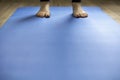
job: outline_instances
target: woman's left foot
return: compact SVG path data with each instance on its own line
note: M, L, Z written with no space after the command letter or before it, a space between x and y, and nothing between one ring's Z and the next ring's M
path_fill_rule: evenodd
M72 3L73 11L73 16L77 18L84 18L88 17L88 15L81 7L80 3L74 2Z

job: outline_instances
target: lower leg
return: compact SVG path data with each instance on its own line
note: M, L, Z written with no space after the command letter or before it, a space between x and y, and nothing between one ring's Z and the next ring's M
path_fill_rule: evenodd
M84 18L88 16L88 14L82 9L81 4L81 0L72 0L73 13L73 16L79 18L81 17Z
M49 0L40 0L41 4L41 8L40 9L36 15L36 16L41 17L50 17L50 11L49 10L50 4Z

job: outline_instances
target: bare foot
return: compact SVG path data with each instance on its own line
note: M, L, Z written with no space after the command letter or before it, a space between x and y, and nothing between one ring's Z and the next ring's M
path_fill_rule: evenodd
M80 3L72 3L73 9L73 16L77 18L84 18L88 17L88 15L81 7Z
M44 18L43 17L49 18L50 16L49 3L50 2L41 2L41 7L37 14L35 15L38 17Z
M48 11L41 11L41 10L35 15L38 17L44 18L43 17L49 18L50 16L50 12Z

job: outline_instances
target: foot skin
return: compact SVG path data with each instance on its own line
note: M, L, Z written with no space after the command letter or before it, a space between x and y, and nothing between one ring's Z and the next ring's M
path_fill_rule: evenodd
M41 7L37 14L35 15L38 17L45 18L43 17L49 18L50 16L49 3L50 2L41 2Z
M38 17L45 18L43 17L49 18L50 16L50 12L48 11L41 11L41 10L35 15Z
M73 9L73 16L77 18L84 18L88 17L88 15L81 7L80 3L72 3Z

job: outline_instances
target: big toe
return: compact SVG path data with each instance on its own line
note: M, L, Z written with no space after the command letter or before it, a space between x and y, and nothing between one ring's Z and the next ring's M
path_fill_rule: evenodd
M79 18L80 14L79 16L79 13L73 13L73 15L74 17Z

